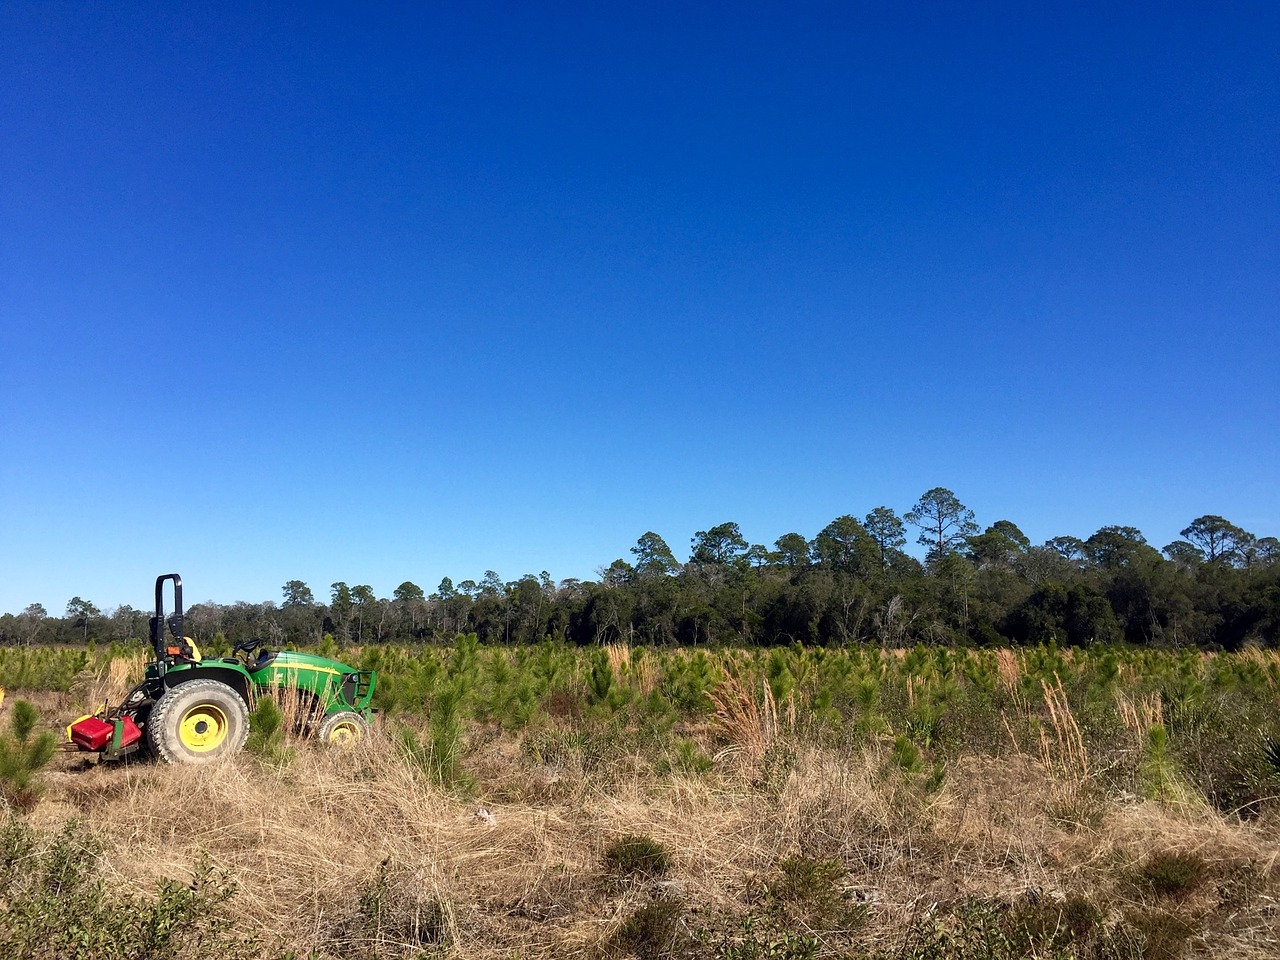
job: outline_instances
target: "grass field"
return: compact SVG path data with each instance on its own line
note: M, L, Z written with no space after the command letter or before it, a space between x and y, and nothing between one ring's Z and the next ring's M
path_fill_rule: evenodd
M1280 657L1262 650L1230 655L1132 650L664 650L483 647L466 637L450 648L337 650L339 657L380 669L382 714L373 737L352 751L330 751L280 735L254 739L251 751L215 768L175 768L140 762L98 766L62 753L42 772L43 794L10 804L0 889L0 955L7 957L396 957L1005 958L1273 957L1280 955L1277 856L1280 851ZM133 650L0 650L9 692L0 720L25 696L54 727L94 703L119 697L143 662Z

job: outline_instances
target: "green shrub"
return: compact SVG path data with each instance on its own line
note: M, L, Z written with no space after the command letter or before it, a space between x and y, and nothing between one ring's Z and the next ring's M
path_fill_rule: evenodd
M660 898L639 907L628 916L611 939L610 952L635 957L639 960L660 960L686 954L692 943L692 938L679 922L685 909L677 899Z
M1146 956L1123 931L1119 936L1103 926L1100 912L1081 897L1068 897L1064 902L1032 899L1013 905L987 899L965 899L934 915L924 914L915 921L900 948L874 954L877 960L952 960L957 957L963 960L1073 960L1087 958L1099 960L1145 960Z
M246 750L265 761L274 764L287 763L293 756L293 752L285 745L285 734L284 714L275 698L271 696L262 696L258 700L249 718L250 731L245 744Z
M83 825L71 821L56 835L49 838L12 816L0 828L0 899L6 906L0 913L0 955L9 960L167 960L176 956L189 960L246 960L263 955L261 948L243 930L230 906L236 887L230 876L214 867L207 857L201 857L188 880L161 880L152 897L129 893L97 876L97 860L102 846Z
M895 738L891 752L891 763L905 775L908 780L917 783L927 793L933 793L941 788L946 778L946 765L941 761L931 764L927 764L919 747L908 736L900 735Z
M1161 908L1131 910L1126 913L1122 930L1143 960L1178 960L1185 955L1187 943L1197 932L1196 923L1174 911Z
M1129 877L1130 885L1135 891L1161 899L1180 901L1188 897L1203 885L1210 875L1210 869L1204 858L1195 853L1177 852L1158 852L1153 854L1130 872Z
M346 955L369 960L377 960L390 955L385 952L386 948L412 949L415 957L421 947L443 947L450 942L449 910L443 900L433 895L419 896L418 885L409 878L394 877L388 858L381 863L375 876L361 891L354 918L338 933L336 946L346 947Z
M1021 902L1010 911L1008 925L1010 943L1032 955L1064 951L1073 946L1079 947L1099 941L1107 941L1102 927L1103 913L1083 896L1071 895L1059 901L1039 897Z
M738 933L732 935L724 935L709 944L713 960L814 960L818 955L821 944L816 938L788 931L778 932L769 927L762 926L757 918L749 916L742 920Z
M402 759L433 783L466 792L474 785L472 779L460 770L458 763L461 733L459 728L447 729L442 735L442 728L433 724L430 736L423 738L409 725L401 726L398 733L398 751Z
M641 879L655 879L665 876L671 868L671 855L661 843L649 837L641 835L627 835L613 842L605 849L603 857L605 867L613 875L624 878Z
M766 884L766 906L784 929L802 928L826 934L848 935L863 926L866 918L866 906L849 902L842 885L847 873L846 867L836 861L809 858L804 856L792 856L779 861L777 876Z
M39 714L35 707L26 700L17 700L12 704L8 732L0 738L0 795L11 806L20 810L29 810L35 805L44 789L37 777L38 771L47 764L56 750L57 739L52 732L45 731L35 734L35 727L39 720Z
M1190 798L1180 779L1177 763L1169 754L1167 730L1164 725L1157 723L1151 726L1147 733L1146 756L1138 769L1144 795L1151 799L1174 802L1186 802Z
M699 775L709 772L714 766L714 762L695 741L687 738L676 739L657 766L658 773L679 773Z

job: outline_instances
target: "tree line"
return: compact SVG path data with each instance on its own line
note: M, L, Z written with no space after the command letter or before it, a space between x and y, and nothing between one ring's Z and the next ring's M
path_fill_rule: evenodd
M1176 540L1158 551L1132 526L1106 526L1084 539L1063 535L1034 546L1013 521L1001 520L981 529L972 512L948 488L927 490L905 515L880 505L861 518L840 515L811 538L786 532L770 546L748 543L735 522L720 523L692 536L689 559L681 563L659 533L642 534L629 553L600 569L598 581L553 580L546 571L505 582L495 571L456 584L446 576L431 594L408 580L382 599L367 584L332 583L323 601L300 579L283 584L281 602L198 603L187 610L188 631L201 643L231 643L257 635L276 645L296 644L448 641L460 633L474 633L486 643L528 643L550 638L581 645L624 641L652 645L745 644L951 644L1106 643L1234 649L1250 643L1273 648L1280 642L1280 540L1252 534L1217 515L1193 519ZM21 613L0 615L0 644L123 641L146 637L148 612L125 605L106 613L77 595L59 619L34 603ZM904 550L912 532L925 554L920 561Z

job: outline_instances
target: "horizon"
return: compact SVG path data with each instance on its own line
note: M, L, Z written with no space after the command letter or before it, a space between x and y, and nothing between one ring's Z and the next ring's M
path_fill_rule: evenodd
M243 602L254 604L272 604L277 607L281 606L281 599L290 581L299 580L313 592L316 604L322 606L329 603L329 592L333 586L340 582L352 587L363 584L371 587L380 601L389 600L396 589L405 583L412 583L420 588L429 596L435 593L445 577L451 580L455 588L469 580L479 584L490 571L497 573L504 584L510 585L527 576L538 576L543 573L550 575L553 582L560 586L569 581L590 582L599 582L600 576L611 563L618 559L631 562L633 542L617 556L597 564L592 570L592 576L577 577L573 576L561 577L546 569L525 570L513 577L508 577L493 568L488 568L459 577L446 573L433 583L419 582L411 577L399 579L384 591L361 579L313 580L302 577L288 577L283 580L274 597L251 599L242 596L231 599L219 599L211 597L186 603L187 607L204 604L228 605ZM924 534L926 527L914 527L910 522L903 520L904 528L907 534L907 540L901 551L919 561L923 561L927 551L917 539L917 534ZM100 604L92 598L74 593L74 597L86 600L98 607L103 615L109 615L113 610L126 606L144 610L151 608L149 600L141 607L127 600L104 604ZM691 548L676 547L658 531L645 531L659 534L682 566L690 562ZM64 616L54 611L63 609L65 604L51 604L36 600L32 603L42 603L49 616ZM773 549L775 541L787 533L800 531L786 531L760 545ZM1147 544L1163 554L1164 547L1153 542L1139 530ZM1032 547L1046 547L1049 539L1039 540L1029 536ZM23 613L23 609L7 610L0 609L0 615L6 614L19 615ZM1258 538L1274 536L1266 532L1246 530ZM1057 536L1075 536L1084 541L1097 530L1084 535L1072 534L1060 534ZM811 544L820 531L816 530L810 535L802 534ZM987 529L997 520L987 523L979 523L979 529ZM1104 528L1108 526L1131 526L1126 524L1107 524ZM184 589L191 590L184 576ZM854 518L862 523L865 514ZM745 537L749 543L756 543L751 537ZM149 587L145 597L152 596ZM894 510L900 516L906 512ZM646 534L637 535L637 541ZM1002 521L1011 518L997 518Z

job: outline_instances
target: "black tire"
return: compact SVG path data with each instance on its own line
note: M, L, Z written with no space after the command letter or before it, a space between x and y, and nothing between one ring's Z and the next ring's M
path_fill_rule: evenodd
M205 764L238 752L244 745L249 729L247 704L233 688L217 680L199 679L180 684L164 693L152 709L147 725L147 740L153 753L166 763Z
M323 744L337 746L349 746L359 742L367 736L369 729L368 723L361 714L351 711L341 711L325 718L319 728L318 737Z
M155 704L149 701L134 712L133 716L135 723L142 729L143 734L139 741L139 749L136 756L140 759L149 760L155 759L157 755L149 734L150 730L150 720Z

